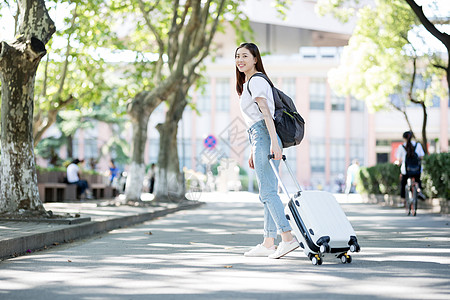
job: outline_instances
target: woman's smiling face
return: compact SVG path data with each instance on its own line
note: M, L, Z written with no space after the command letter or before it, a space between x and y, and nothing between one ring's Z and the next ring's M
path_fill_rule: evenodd
M256 58L251 54L249 50L244 47L241 47L243 48L239 48L236 52L235 61L236 66L240 72L242 72L246 73L251 70L255 68L256 60Z

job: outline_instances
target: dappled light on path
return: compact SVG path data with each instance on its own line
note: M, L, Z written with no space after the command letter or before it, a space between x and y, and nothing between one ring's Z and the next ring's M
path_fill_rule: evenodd
M449 299L450 234L448 217L424 214L415 218L407 218L402 209L390 209L362 203L340 201L355 229L362 248L361 253L355 253L351 264L340 264L337 260L327 259L322 266L313 266L301 251L296 251L279 260L243 257L243 252L262 241L262 206L255 194L239 193L227 193L215 198L213 194L202 196L206 204L198 209L180 212L137 226L115 230L109 233L58 247L42 252L5 261L0 264L0 299L23 299L27 297L35 299L146 299L150 297L168 299L373 299ZM37 298L33 295L43 295Z

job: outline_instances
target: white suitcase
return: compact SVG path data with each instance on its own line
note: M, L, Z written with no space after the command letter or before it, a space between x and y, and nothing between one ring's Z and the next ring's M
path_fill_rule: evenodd
M299 185L287 163L286 164L287 168L298 188L298 192L291 198L285 209L286 216L301 247L314 265L321 265L324 257L331 256L339 259L343 263L349 263L353 260L347 251L358 252L361 250L357 240L355 231L349 221L339 204L331 193L320 191L302 191ZM289 196L289 194L269 156L270 163L276 175L285 194ZM286 158L283 154L283 161L286 162Z

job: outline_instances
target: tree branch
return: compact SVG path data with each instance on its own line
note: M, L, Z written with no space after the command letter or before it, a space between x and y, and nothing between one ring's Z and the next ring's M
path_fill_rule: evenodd
M145 5L143 1L141 0L139 0L139 6L147 26L148 26L151 31L155 37L156 40L159 48L159 53L164 53L164 43L160 35L157 30L153 25L149 17L149 13L152 9L151 8L148 12L145 8Z
M446 72L447 70L448 69L444 66L436 64L433 64L434 67L445 70Z
M442 42L449 52L450 52L450 36L446 33L439 31L435 26L425 15L421 6L417 5L417 3L413 0L405 0L409 5L413 11L427 30L428 31L439 40Z

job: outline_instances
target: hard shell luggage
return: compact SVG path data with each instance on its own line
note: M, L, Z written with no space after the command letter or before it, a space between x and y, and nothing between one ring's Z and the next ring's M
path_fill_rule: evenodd
M339 204L331 193L320 191L302 191L289 166L286 162L286 158L283 154L283 159L290 174L297 186L298 192L291 197L282 181L272 160L273 156L269 154L269 160L273 170L284 192L290 199L285 208L285 214L300 245L304 252L314 265L321 265L325 257L334 257L339 259L343 263L349 263L353 260L347 252L359 252L360 250L355 231L349 221Z

